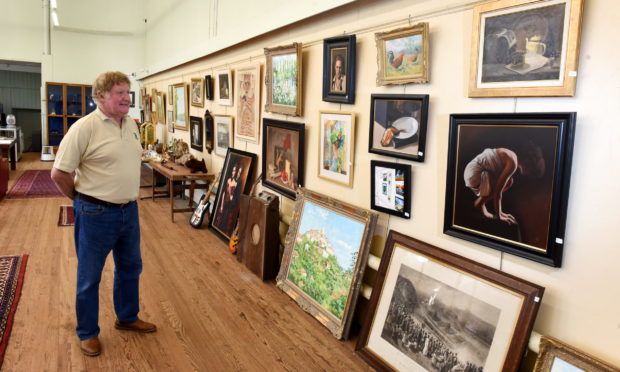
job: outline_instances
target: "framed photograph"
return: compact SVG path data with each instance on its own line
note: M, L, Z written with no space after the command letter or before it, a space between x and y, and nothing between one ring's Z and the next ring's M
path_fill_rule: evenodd
M267 96L266 99L265 111L294 116L301 116L302 112L302 91L301 87L302 81L302 43L294 43L289 45L272 48L265 48L266 63L265 80Z
M192 78L190 83L191 101L192 106L200 107L204 107L204 82L202 78Z
M352 112L328 111L320 111L319 118L320 129L319 132L319 169L318 176L322 178L348 186L352 186L353 178L353 168L355 125L355 114Z
M167 119L166 123L167 127L167 131L170 133L174 133L174 115L173 111L169 110L167 110Z
M411 166L408 164L403 164L371 160L371 209L385 213L408 219L410 218L411 202Z
M174 93L174 86L172 85L168 85L168 96L167 94L168 100L167 99L169 107L170 106L174 106L174 99L173 101Z
M205 96L207 100L212 100L214 99L213 88L213 84L212 75L205 75Z
M165 114L166 110L165 97L165 93L163 92L158 91L156 96L157 102L157 123L165 124L166 117Z
M233 117L228 115L213 115L215 135L215 154L221 156L226 156L228 148L232 148L234 144L233 141Z
M449 139L444 228L446 234L454 236L555 267L561 267L574 137L576 113L512 113L508 114L453 114L450 118L450 135Z
M355 82L356 60L356 35L349 35L325 39L323 45L323 101L352 104L355 102Z
M295 204L292 220L286 237L285 248L279 273L277 279L277 286L291 297L307 312L331 331L338 340L347 338L368 255L369 248L377 218L377 214L314 192L301 188Z
M191 139L190 144L192 148L199 151L203 151L203 140L204 136L203 121L201 117L190 116L190 137Z
M429 38L428 23L420 23L413 26L375 34L377 50L378 71L377 74L377 86L393 84L422 83L428 83L429 79Z
M479 5L474 8L473 32L470 67L469 97L561 96L574 96L576 84L582 14L584 0L502 0Z
M253 168L256 157L255 154L231 148L229 148L227 152L216 194L215 202L209 226L219 237L226 241L230 240L232 234L234 230L240 209L240 196L242 193L247 194L251 188Z
M539 352L533 372L620 372L620 368L611 365L552 337L548 336L542 336L539 347Z
M544 292L542 287L396 232L390 230L385 246L363 326L357 341L356 349L361 357L378 371L494 371L517 372Z
M263 171L261 176L263 185L282 194L288 198L295 199L297 188L304 185L304 164L305 124L301 123L295 123L264 118L263 121L263 128L262 167Z
M230 69L224 69L216 71L217 85L217 90L216 88L217 96L217 103L221 105L228 106L233 106L233 94L232 75Z
M259 142L260 98L260 63L255 64L239 68L235 70L236 80L236 85L235 89L237 104L237 122L235 128L235 135L239 138L248 141L255 142Z
M424 161L429 100L429 95L385 94L371 94L371 122L369 128L369 152L420 162Z
M188 84L184 83L173 84L173 106L174 128L186 131L188 130L189 120L188 90Z
M135 91L130 91L131 100L130 107L135 107Z

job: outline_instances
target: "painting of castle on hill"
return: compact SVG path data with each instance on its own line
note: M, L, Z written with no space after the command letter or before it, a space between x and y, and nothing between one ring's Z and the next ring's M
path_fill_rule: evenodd
M312 203L308 202L304 207L303 213L295 241L288 278L295 285L338 319L342 320L363 235L365 227L364 223L351 219Z

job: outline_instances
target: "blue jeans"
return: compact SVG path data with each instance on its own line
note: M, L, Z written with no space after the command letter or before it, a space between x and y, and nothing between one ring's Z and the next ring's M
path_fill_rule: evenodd
M133 322L138 320L139 304L139 277L142 270L142 263L140 251L140 232L137 202L133 202L121 208L103 206L83 200L78 197L74 201L75 225L74 237L77 256L78 260L76 302L77 328L77 335L82 340L98 336L100 329L98 324L99 308L99 284L107 256L112 251L115 264L113 297L115 310L118 320L122 322Z

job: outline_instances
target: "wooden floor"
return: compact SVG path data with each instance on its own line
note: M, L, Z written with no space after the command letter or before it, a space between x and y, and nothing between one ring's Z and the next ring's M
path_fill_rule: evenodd
M342 342L332 337L330 332L302 310L272 282L264 283L236 261L222 242L206 229L191 229L185 215L176 214L174 224L170 220L167 199L139 201L144 269L141 279L141 318L156 323L160 330L152 334L137 334L115 330L112 299L113 263L111 256L106 265L100 289L100 322L103 351L99 357L86 357L81 354L75 332L74 300L76 263L73 240L73 227L57 227L59 205L71 204L67 198L46 199L0 200L0 255L30 254L22 295L1 371L321 371L367 371L372 370L354 353L354 340ZM10 176L9 188L25 169L51 169L52 163L38 161L39 153L26 153Z

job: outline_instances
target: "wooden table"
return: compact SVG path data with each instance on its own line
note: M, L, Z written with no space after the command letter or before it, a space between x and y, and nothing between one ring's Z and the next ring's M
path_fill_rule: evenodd
M0 139L0 157L4 157L3 153L4 155L5 149L8 154L8 158L10 163L11 170L16 170L16 160L15 151L16 139Z
M171 219L174 223L174 213L186 212L190 212L194 211L193 204L194 189L206 189L214 179L214 174L200 172L192 173L190 169L184 166L171 162L167 162L164 164L149 160L149 164L153 170L152 183L152 200L155 200L155 195L168 194L170 202ZM189 189L189 206L186 208L174 208L174 181L189 181L189 185L183 185L183 190ZM156 172L160 174L166 178L167 190L156 190L155 186L156 182ZM205 185L196 185L197 180L206 181Z

